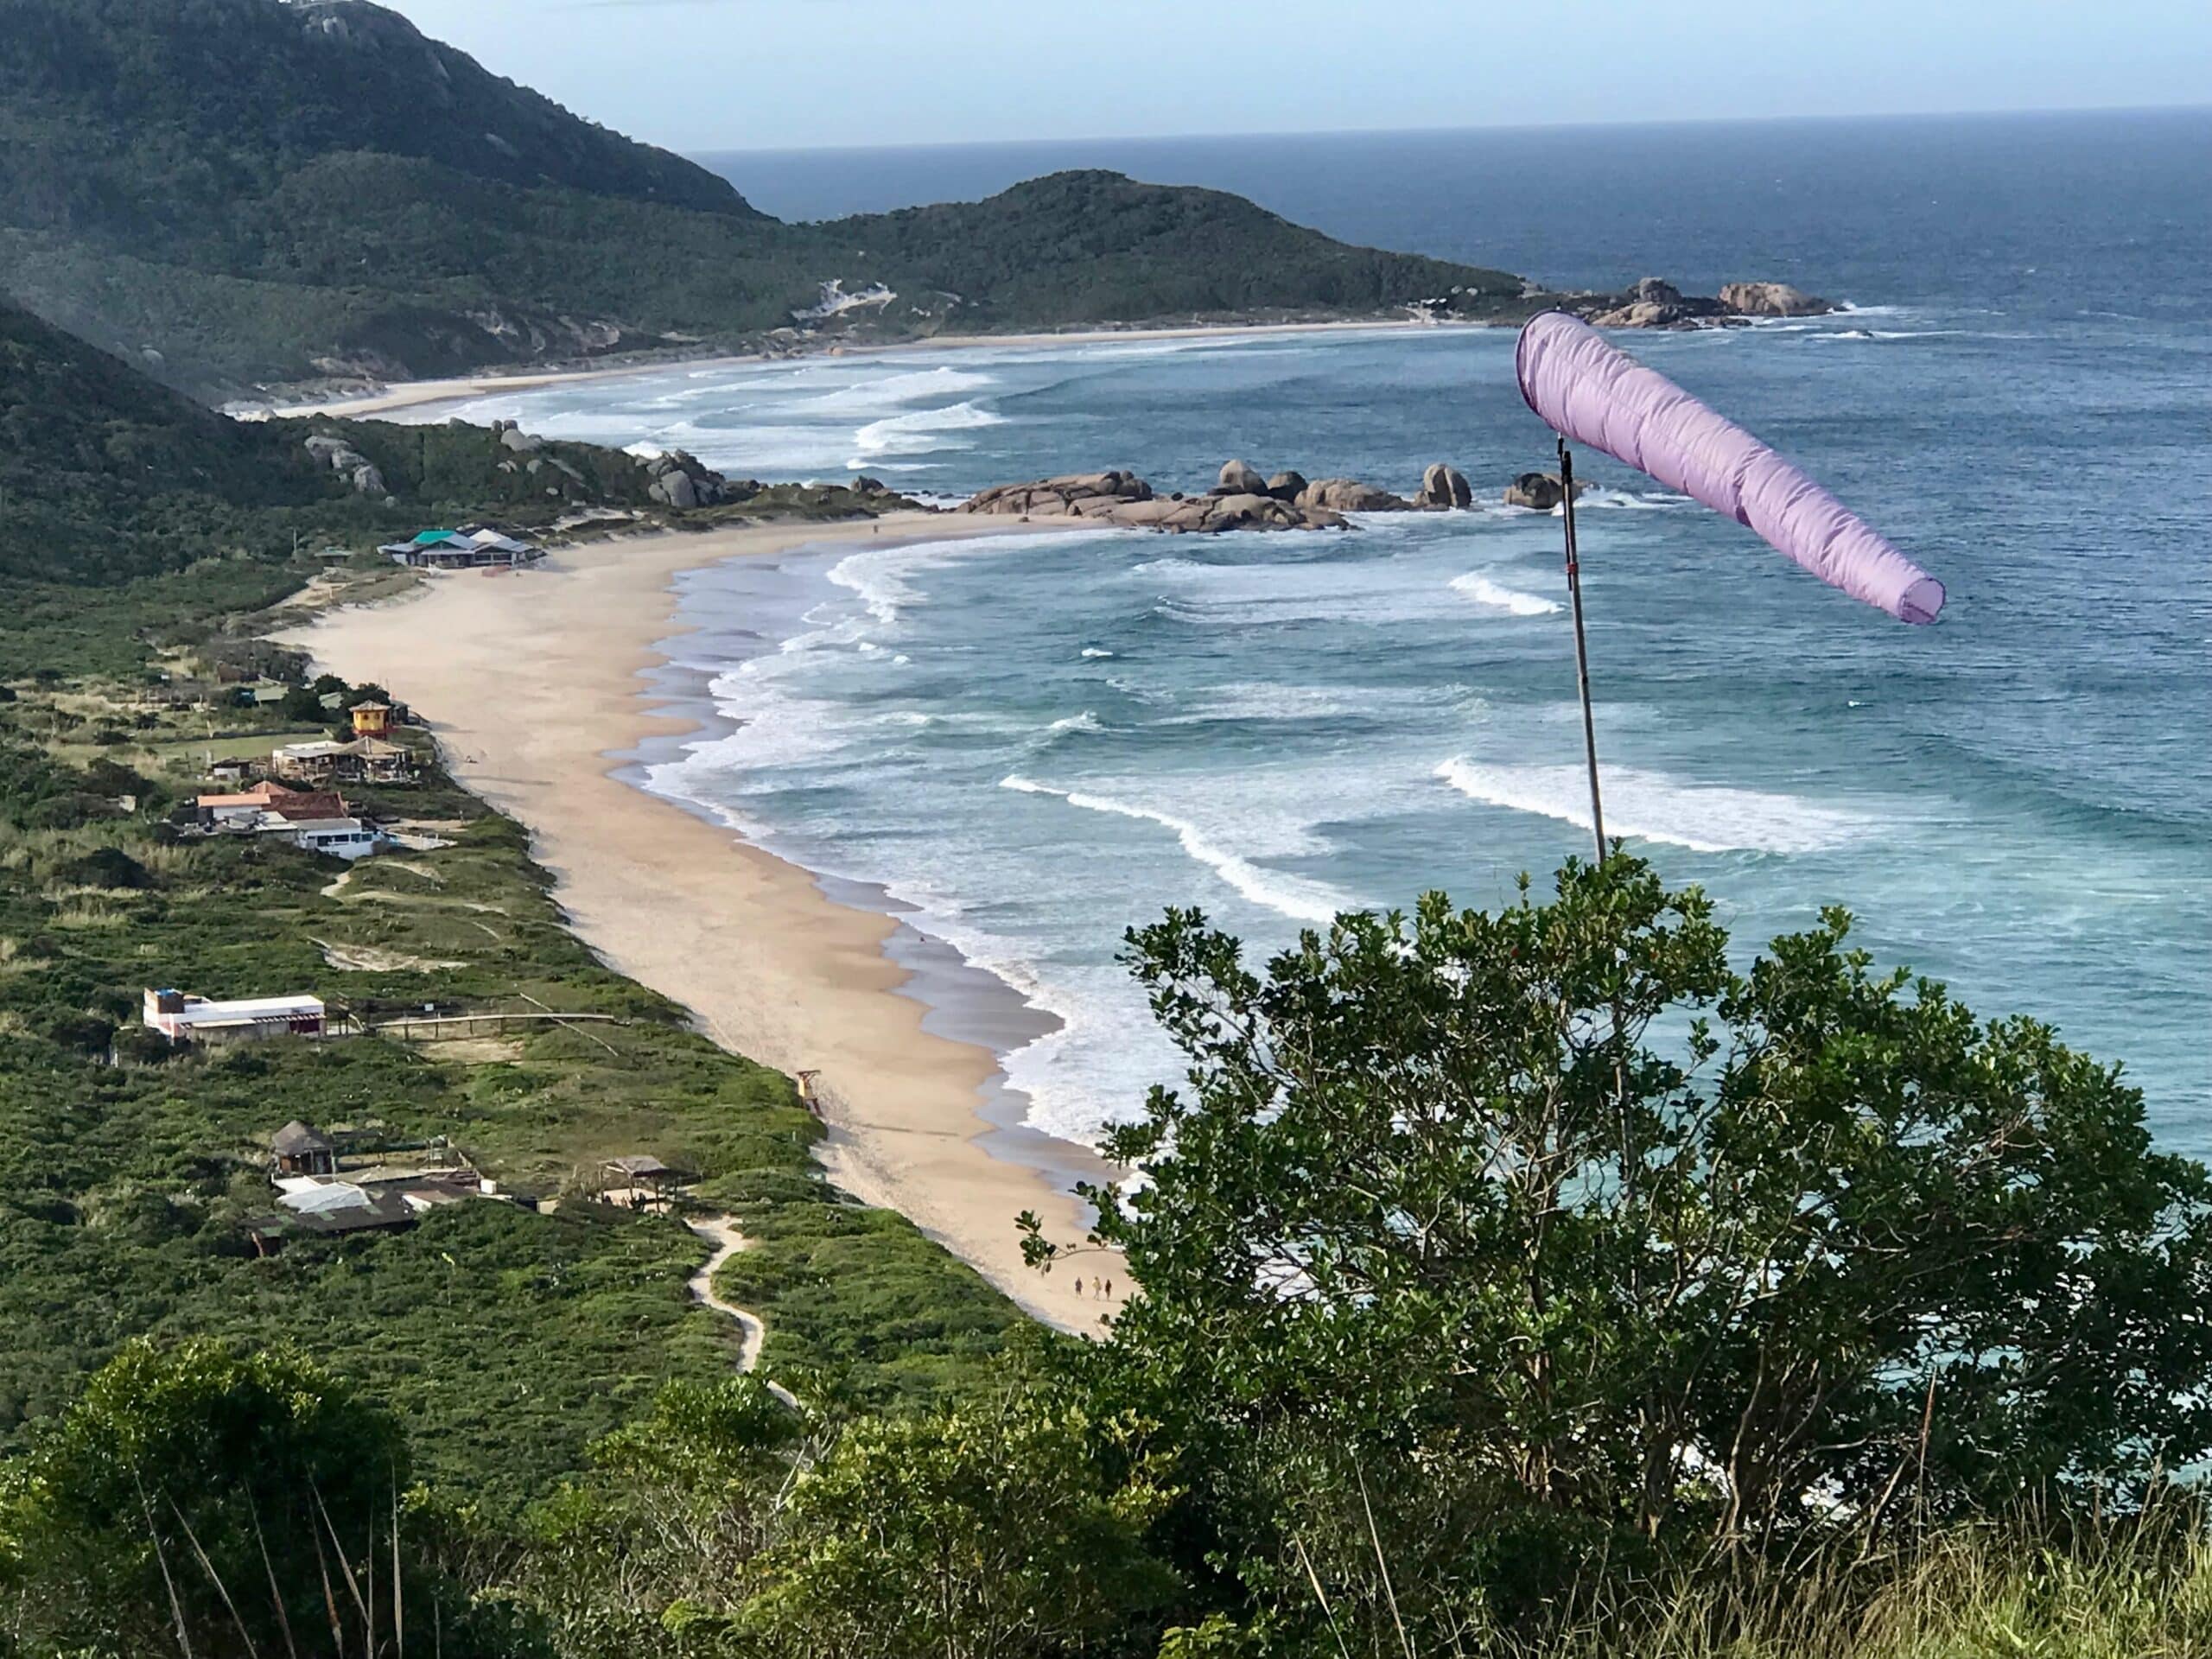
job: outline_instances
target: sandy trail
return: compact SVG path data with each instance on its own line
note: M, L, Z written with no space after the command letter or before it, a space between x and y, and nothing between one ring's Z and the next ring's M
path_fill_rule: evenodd
M690 1278L686 1287L695 1300L734 1319L740 1326L741 1336L738 1371L751 1374L758 1366L766 1336L765 1322L757 1315L721 1298L714 1288L714 1276L730 1258L749 1247L750 1241L724 1216L688 1217L686 1225L713 1248L709 1257ZM764 1384L778 1400L794 1410L800 1409L798 1400L780 1383L764 1378Z

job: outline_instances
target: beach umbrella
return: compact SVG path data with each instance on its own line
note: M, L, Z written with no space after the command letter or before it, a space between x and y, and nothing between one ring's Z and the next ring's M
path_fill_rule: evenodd
M1547 311L1523 326L1516 353L1516 379L1525 401L1558 435L1566 553L1598 857L1605 854L1575 526L1572 442L1595 448L1749 527L1770 545L1824 582L1905 623L1935 622L1945 601L1945 589L1803 471L1670 380L1629 357L1580 318Z

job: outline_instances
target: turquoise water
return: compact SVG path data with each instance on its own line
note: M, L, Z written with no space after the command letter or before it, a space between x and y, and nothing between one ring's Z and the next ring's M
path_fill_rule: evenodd
M1950 586L1952 606L1934 629L1906 629L1814 583L1735 526L1602 461L1582 528L1609 824L1676 880L1705 883L1746 946L1845 901L1873 951L1947 980L1980 1011L2031 1013L2132 1071L2168 1144L2212 1154L2212 1069L2202 1046L2212 969L2212 251L2202 219L2212 119L1919 132L1965 193L1944 213L1896 205L1916 124L1822 140L1823 199L1681 166L1675 214L1647 238L1681 254L1736 231L1744 257L1707 266L1658 251L1617 273L1787 276L1854 302L1834 319L1624 343L1800 459ZM1034 536L728 566L686 579L680 673L715 711L698 741L651 767L651 786L713 810L810 868L881 887L922 933L955 946L1058 1021L1006 1060L1039 1125L1083 1136L1173 1069L1114 957L1125 926L1192 902L1264 947L1340 906L1402 905L1430 887L1488 906L1588 843L1557 520L1493 505L1466 513L1373 518L1351 534L1200 540L1123 532ZM1132 466L1164 487L1202 487L1224 457L1410 487L1430 460L1459 464L1488 499L1549 448L1511 387L1510 334L1427 331L999 348L655 373L505 397L482 407L551 434L684 447L737 472L830 476L863 467L906 489L947 493L1057 470Z

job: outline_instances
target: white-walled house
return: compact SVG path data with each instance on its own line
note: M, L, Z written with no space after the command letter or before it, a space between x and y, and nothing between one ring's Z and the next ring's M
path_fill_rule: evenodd
M175 1042L219 1043L263 1039L289 1035L320 1037L328 1035L327 1007L319 997L306 995L216 1001L170 988L148 988L143 993L143 1023Z

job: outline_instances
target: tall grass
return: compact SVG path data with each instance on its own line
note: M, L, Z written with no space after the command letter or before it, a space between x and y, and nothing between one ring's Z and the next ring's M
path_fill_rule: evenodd
M2212 1655L2212 1550L2202 1508L2192 1499L2161 1497L2142 1514L2115 1520L2058 1522L2026 1512L2004 1521L1957 1526L1931 1533L1905 1553L1867 1561L1842 1548L1803 1567L1735 1564L1638 1592L1624 1586L1604 1590L1568 1626L1539 1641L1507 1646L1512 1659L2186 1659Z

